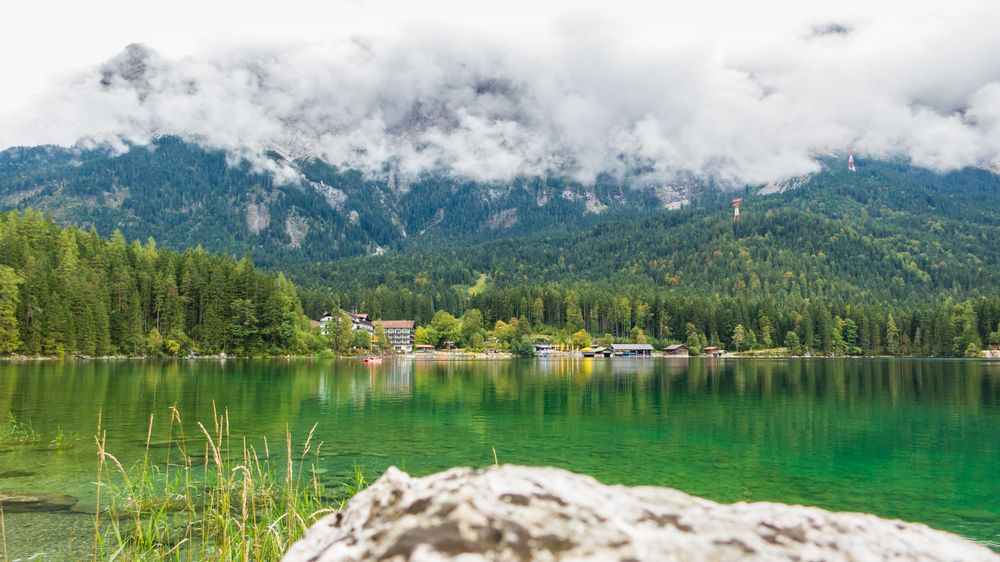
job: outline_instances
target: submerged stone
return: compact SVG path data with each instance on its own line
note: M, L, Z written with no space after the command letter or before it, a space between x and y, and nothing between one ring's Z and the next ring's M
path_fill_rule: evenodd
M70 510L78 501L77 497L64 494L41 494L10 492L0 493L0 505L6 513L51 512Z
M320 520L285 554L284 562L329 562L372 560L445 561L569 560L782 561L823 560L827 561L878 560L941 562L950 561L1000 561L990 550L960 537L917 524L886 520L867 514L829 512L822 509L773 503L719 504L667 488L610 486L561 469L505 466L479 470L460 468L416 479L392 467L376 483L353 498L345 509Z
M14 478L29 477L37 474L33 471L24 470L18 469L14 469L0 472L0 479Z

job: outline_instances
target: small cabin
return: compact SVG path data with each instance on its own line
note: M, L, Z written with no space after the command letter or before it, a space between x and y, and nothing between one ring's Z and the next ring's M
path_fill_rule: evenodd
M430 353L435 351L435 347L433 345L423 344L418 344L414 346L415 353Z
M725 350L719 347L715 346L708 346L703 349L703 355L710 357L721 357L725 355Z
M664 350L665 354L671 356L682 356L684 357L689 356L689 349L683 344L673 344L667 346Z

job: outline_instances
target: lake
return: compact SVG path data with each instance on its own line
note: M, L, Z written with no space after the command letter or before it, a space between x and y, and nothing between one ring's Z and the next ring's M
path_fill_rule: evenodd
M210 425L214 412L229 412L231 434L282 444L287 426L299 445L318 421L314 440L322 441L320 462L333 482L361 467L371 481L392 464L419 476L458 465L486 466L494 463L494 448L500 463L559 466L591 475L604 482L669 486L717 501L777 501L868 513L926 523L1000 549L1000 363L983 361L859 359L552 359L467 362L399 359L371 367L349 360L104 361L0 363L0 417L9 414L41 437L37 444L0 446L0 488L4 492L63 493L80 498L73 510L54 513L7 513L4 520L12 558L44 552L48 559L90 549L95 498L96 449L93 442L100 414L107 433L107 450L127 464L142 457L151 414L154 440L166 432L172 404L180 411L186 434L197 435L196 420ZM44 445L61 435L61 447Z

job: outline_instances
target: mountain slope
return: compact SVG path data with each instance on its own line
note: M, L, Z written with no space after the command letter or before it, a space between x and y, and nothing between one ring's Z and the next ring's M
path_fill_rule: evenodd
M275 164L292 169L299 177L281 184L271 174L253 170L247 163L232 164L222 152L205 150L172 137L162 137L148 147L135 147L120 156L104 150L65 149L53 147L17 148L0 153L0 207L42 209L64 223L96 228L106 234L118 227L128 239L153 236L166 247L182 248L200 244L210 250L252 254L258 263L275 266L377 253L410 241L449 240L457 236L470 241L534 232L565 222L575 228L621 213L659 207L661 201L654 192L626 193L619 184L606 179L587 187L557 178L519 180L511 184L486 185L431 175L403 186L390 174L379 180L365 179L358 172L344 171L315 160L284 161L275 153Z
M798 300L815 297L862 301L913 301L932 296L990 294L1000 283L1000 217L994 210L1000 202L1000 177L982 170L966 170L942 176L903 164L869 162L856 174L831 170L817 175L803 187L772 196L744 194L741 222L733 224L727 195L706 196L699 207L658 213L636 220L611 220L574 232L558 232L461 247L423 249L412 247L395 255L348 260L298 271L299 279L330 285L351 294L384 284L436 295L454 285L472 285L484 274L498 286L554 283L605 282L621 291L628 287L657 287L695 292Z

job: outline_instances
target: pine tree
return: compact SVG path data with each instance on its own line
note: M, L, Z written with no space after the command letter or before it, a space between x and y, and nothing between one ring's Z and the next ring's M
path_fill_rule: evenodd
M742 324L739 324L734 328L731 340L734 347L737 352L741 351L742 347L745 342L746 336L746 330Z
M577 300L577 297L575 293L570 293L566 295L566 318L565 329L569 332L574 332L584 327L584 321L581 309Z
M686 342L686 346L692 355L700 355L706 344L704 335L699 331L695 324L691 323L686 323L686 333L687 337Z
M889 313L886 323L886 349L889 354L894 356L900 354L900 334L893 315Z
M533 323L537 325L545 323L545 309L544 302L539 296L533 300L531 317Z
M10 354L16 351L21 345L19 333L19 328L16 315L19 301L19 291L18 286L23 280L9 267L0 264L0 354Z
M759 343L766 349L771 348L773 345L772 334L773 328L770 320L766 314L761 313L758 322L760 333Z
M657 322L656 337L662 339L666 339L671 336L669 324L669 318L670 320L668 309L665 300L659 300L657 307Z

